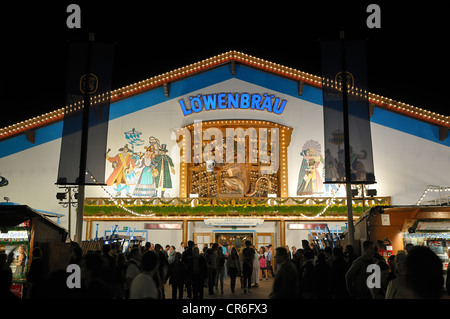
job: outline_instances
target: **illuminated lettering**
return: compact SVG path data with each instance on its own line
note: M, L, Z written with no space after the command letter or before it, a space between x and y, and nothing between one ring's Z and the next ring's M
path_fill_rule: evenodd
M183 100L181 99L178 101L181 107L182 111L184 115L185 116L190 114L193 112L189 109L190 110L186 109L186 107Z
M207 96L203 96L203 100L204 104L206 110L215 110L216 108L216 95L205 95Z
M223 109L248 109L265 111L279 115L282 114L288 101L267 93L262 95L258 93L253 94L245 93L214 93L205 95L199 94L198 95L189 97L189 102L186 102L182 99L178 100L179 103L184 116L185 116L201 112L204 110L209 111Z
M240 104L239 108L243 108L244 109L249 107L250 105L250 95L248 93L244 93L240 95L242 96L241 97Z
M228 108L231 108L233 106L235 108L239 108L239 94L235 93L233 97L233 95L232 93L228 93Z

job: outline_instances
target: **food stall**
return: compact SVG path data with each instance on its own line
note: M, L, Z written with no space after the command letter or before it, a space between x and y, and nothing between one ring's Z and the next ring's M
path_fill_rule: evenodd
M13 283L11 290L17 295L22 298L24 296L27 273L33 257L32 252L34 247L40 247L43 252L44 259L49 264L48 256L50 256L50 246L54 243L64 243L68 237L68 232L41 213L25 205L20 205L13 203L0 203L0 251L9 255L11 254L13 258L10 265L13 277Z
M408 221L408 223L403 236L405 245L409 244L427 246L443 261L443 269L447 270L449 261L450 243L450 219L418 219L413 221Z
M355 222L355 233L354 237L355 241L356 251L360 251L363 240L370 240L376 244L382 242L384 246L389 247L390 252L395 255L400 250L405 250L407 244L427 246L437 254L443 262L443 267L446 271L448 264L448 254L450 246L450 206L427 206L414 205L410 206L374 206L357 220ZM348 235L341 243L342 244L348 244ZM389 253L384 256L388 257Z

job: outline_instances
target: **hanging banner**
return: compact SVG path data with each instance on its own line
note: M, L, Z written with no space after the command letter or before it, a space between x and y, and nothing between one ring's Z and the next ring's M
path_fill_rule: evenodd
M113 57L113 44L97 43L69 43L66 105L65 110L57 184L64 185L76 184L96 185L105 183L105 158L108 127ZM86 174L85 181L79 181L82 149L83 110L85 101L89 101L89 106L87 132L88 136L86 154Z
M351 178L351 184L375 183L369 109L367 86L366 55L366 50L364 41L345 40L345 42L335 40L321 42L322 52L322 81L325 147L325 183L346 183L345 164L344 107L343 83L346 83L347 89L348 114ZM342 54L343 50L345 55L345 71L343 71ZM344 50L341 49L344 44Z

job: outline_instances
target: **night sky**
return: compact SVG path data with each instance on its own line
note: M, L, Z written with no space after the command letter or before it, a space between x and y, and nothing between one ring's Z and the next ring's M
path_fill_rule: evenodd
M420 5L403 1L370 1L290 2L253 2L252 6L243 6L244 1L202 2L167 2L159 3L130 0L121 2L115 1L47 1L2 4L1 33L1 62L0 83L1 105L0 128L63 107L65 98L67 42L78 40L87 40L89 32L95 32L95 41L116 42L113 75L114 89L175 69L230 50L235 50L293 68L320 76L320 39L339 38L339 30L344 30L347 38L367 39L369 91L396 100L446 115L450 115L447 97L447 74L449 70L446 8L427 4ZM376 2L381 8L381 29L369 29L366 25L367 5ZM66 8L71 2L81 6L81 29L68 29Z

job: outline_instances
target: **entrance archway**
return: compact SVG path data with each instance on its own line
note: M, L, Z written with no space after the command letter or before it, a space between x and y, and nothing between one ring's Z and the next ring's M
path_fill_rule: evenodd
M215 232L214 235L214 242L219 243L225 246L233 245L238 251L245 246L245 241L249 240L253 245L254 241L254 233L252 232L241 232L238 231L234 232Z

